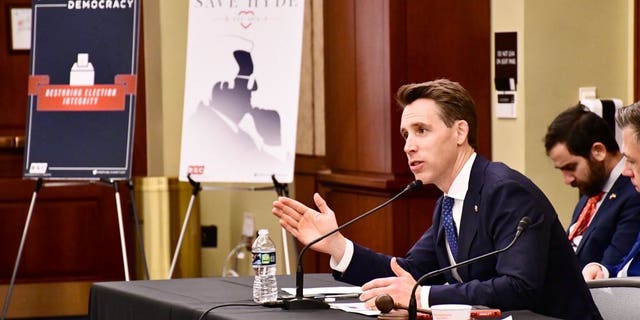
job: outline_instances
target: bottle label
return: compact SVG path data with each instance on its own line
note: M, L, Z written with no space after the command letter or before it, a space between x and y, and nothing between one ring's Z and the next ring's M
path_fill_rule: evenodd
M259 266L274 265L276 264L276 253L274 252L264 252L260 253L253 253L253 260L252 264L255 266Z

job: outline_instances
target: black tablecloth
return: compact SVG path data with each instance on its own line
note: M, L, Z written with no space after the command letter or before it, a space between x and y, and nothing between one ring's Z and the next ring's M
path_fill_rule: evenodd
M230 303L254 304L252 297L252 277L202 278L97 283L92 286L90 296L89 320L184 320L197 319L206 311L214 306ZM277 319L297 319L368 320L376 318L335 310L283 310L279 308L268 308L256 305L254 306L232 306L217 308L208 313L206 319L227 319L231 320L254 319L266 320ZM305 276L305 287L345 286L345 284L337 282L328 274L310 274ZM526 311L512 312L514 320L549 319ZM278 288L295 287L295 276L278 276ZM503 313L503 318L510 313Z

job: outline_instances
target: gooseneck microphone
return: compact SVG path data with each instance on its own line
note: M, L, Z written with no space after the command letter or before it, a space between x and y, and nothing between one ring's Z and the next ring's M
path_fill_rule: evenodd
M329 232L321 236L310 242L302 248L298 256L297 262L296 281L296 295L294 298L283 301L283 309L325 309L330 307L326 302L317 299L305 298L303 294L303 278L304 274L302 264L302 258L307 249L313 245L323 240L333 234L362 219L375 212L383 208L409 191L419 190L423 184L421 180L415 180L408 185L400 192L376 207L362 214Z
M417 280L413 287L411 292L408 310L409 310L409 320L416 320L417 316L417 303L415 293L417 289L425 280L450 270L456 268L469 264L506 251L512 247L521 235L530 224L530 218L526 216L519 221L516 233L512 241L506 247L487 253L441 269L435 270L424 275Z

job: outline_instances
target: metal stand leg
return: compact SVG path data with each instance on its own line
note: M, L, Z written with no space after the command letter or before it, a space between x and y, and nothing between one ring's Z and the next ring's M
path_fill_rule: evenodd
M130 281L128 262L127 255L124 233L123 221L121 204L119 192L118 181L111 181L114 189L116 203L118 216L119 228L121 244L121 248L122 252L125 277L125 281Z
M129 193L131 208L132 213L133 213L136 231L136 234L143 262L143 267L145 275L145 279L150 279L146 257L143 239L138 217L136 204L135 202L134 187L133 183L131 179L128 180Z
M282 226L281 228L281 234L283 245L284 256L285 262L285 271L287 275L291 275L290 264L289 253L288 244L288 240L286 231Z
M193 204L197 195L201 190L201 184L191 179L190 175L186 176L193 188L192 196L191 197L179 237L173 257L168 277L170 279L172 278L175 267L179 254L186 229L188 225Z
M35 202L37 195L43 184L43 180L41 178L37 180L28 212L27 218L24 227L20 244L12 275L6 296L3 310L2 315L2 320L6 319L6 316L10 302L14 285L15 280L20 262L30 222L32 215Z
M290 265L289 252L288 239L286 231L282 226L281 228L281 234L283 246L285 265L285 271L287 275L291 275ZM272 175L271 178L278 196L284 196L288 197L289 195L288 185L286 183L284 184L278 182L274 175Z

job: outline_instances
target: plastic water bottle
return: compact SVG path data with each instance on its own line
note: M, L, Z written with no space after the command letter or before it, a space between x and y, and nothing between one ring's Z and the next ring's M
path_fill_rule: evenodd
M270 237L268 229L260 229L258 232L258 236L252 245L253 263L252 262L255 275L253 287L253 300L258 303L260 303L277 300L277 283L275 275L276 273L276 252L274 243Z

